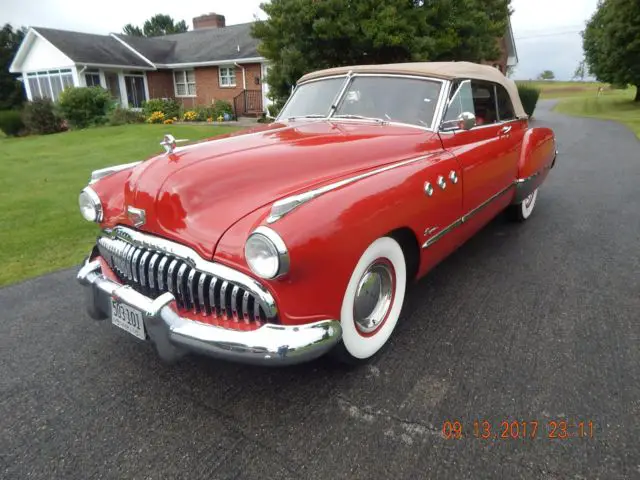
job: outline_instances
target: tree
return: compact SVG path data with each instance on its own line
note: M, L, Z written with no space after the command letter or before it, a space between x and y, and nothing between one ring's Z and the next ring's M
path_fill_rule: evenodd
M585 60L582 60L578 65L576 69L572 78L573 80L577 80L584 81L585 78L588 74L588 67L586 64Z
M538 79L543 80L551 80L555 79L555 74L550 70L544 70L538 77Z
M184 20L177 22L169 15L161 14L157 14L144 22L142 29L129 23L123 27L123 33L127 35L138 36L153 37L186 32L188 28Z
M260 41L259 52L271 62L268 77L271 97L279 106L285 101L297 79L305 73L322 68L349 65L417 61L464 60L477 62L496 59L499 55L498 39L504 35L508 24L510 0L384 0L273 0L260 6L268 16L267 20L255 22L252 33Z
M636 0L601 0L596 11L589 21L583 34L583 46L585 53L585 59L591 73L600 81L618 85L626 85L631 84L637 86L635 101L640 103L640 2Z
M20 106L24 100L24 90L21 82L17 80L15 76L9 73L9 68L22 41L27 31L25 27L14 29L8 22L0 31L0 110L12 109Z
M130 23L123 27L123 33L126 35L133 36L142 37L144 36L143 32L141 28Z

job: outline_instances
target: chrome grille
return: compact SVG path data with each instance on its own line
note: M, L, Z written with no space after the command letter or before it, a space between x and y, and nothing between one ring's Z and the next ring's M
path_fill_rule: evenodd
M99 238L97 244L100 254L123 283L129 285L137 291L153 299L168 291L174 295L179 308L190 310L197 314L220 317L237 322L252 323L277 322L275 315L269 316L270 310L261 305L259 298L247 289L228 280L207 272L200 271L192 267L190 263L176 256L155 250L147 246L138 246L121 239L103 236Z

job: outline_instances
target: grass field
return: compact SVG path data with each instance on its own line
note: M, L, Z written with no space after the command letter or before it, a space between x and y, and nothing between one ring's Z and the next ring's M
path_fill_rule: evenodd
M563 99L555 106L555 111L570 115L612 120L620 122L628 126L640 139L640 102L634 102L635 92L635 88L630 88L626 90L613 90L605 92L600 97L594 96L586 96Z
M170 133L176 137L195 140L233 131L232 127L173 125L130 125L119 127L104 127L45 136L18 138L0 137L0 267L0 286L65 267L77 265L88 252L98 231L97 226L82 220L77 205L78 194L87 183L91 171L98 168L145 159L162 150L159 143L165 133Z
M596 82L572 82L550 81L517 81L518 84L523 84L530 85L541 91L541 99L553 99L573 97L596 96L599 88L604 86L605 90L611 90L607 84Z
M640 137L640 103L633 101L635 94L635 88L629 88L625 90L613 89L607 84L595 82L566 82L544 81L518 81L517 84L526 84L538 88L541 92L540 99L558 99L559 103L555 107L555 111L570 115L612 120L620 122L626 125ZM602 93L598 96L599 87L603 87Z

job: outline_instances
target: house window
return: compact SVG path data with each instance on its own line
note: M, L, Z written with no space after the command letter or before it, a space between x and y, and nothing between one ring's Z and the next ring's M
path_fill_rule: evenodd
M174 70L174 76L175 94L177 97L192 96L196 96L196 85L195 72L192 70Z
M73 77L70 69L64 69L62 70L56 70L27 73L27 79L31 95L31 100L38 98L47 98L56 101L63 90L69 87L73 86Z
M100 81L100 76L98 71L96 70L86 70L85 73L85 82L87 87L100 86L101 86Z
M236 77L235 66L230 66L228 67L219 67L219 82L221 87L236 87Z

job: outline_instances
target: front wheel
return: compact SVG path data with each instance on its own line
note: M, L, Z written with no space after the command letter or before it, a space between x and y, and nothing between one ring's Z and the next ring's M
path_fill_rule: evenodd
M390 237L382 237L373 242L365 251L359 260L352 274L344 296L341 311L342 340L333 351L334 357L346 363L355 364L367 362L387 343L396 326L404 301L407 277L405 256L402 249L396 240Z
M527 220L531 215L536 205L537 198L538 194L538 189L536 189L520 203L509 207L509 213L511 218L516 221L523 222Z

